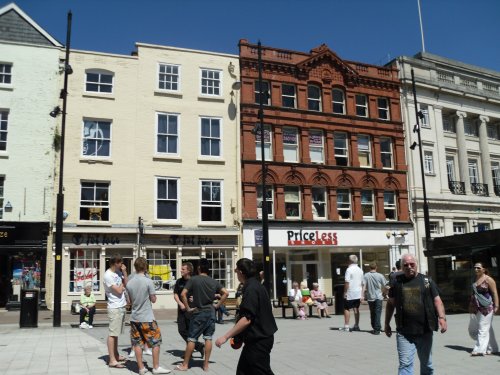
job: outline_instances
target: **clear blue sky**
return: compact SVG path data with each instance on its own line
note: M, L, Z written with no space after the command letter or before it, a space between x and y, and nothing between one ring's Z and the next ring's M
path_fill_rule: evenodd
M53 36L64 44L66 36L66 14L70 8L73 13L72 48L123 54L130 54L136 42L148 43L238 54L238 40L244 38L256 43L259 38L264 45L307 52L312 48L325 43L343 59L382 65L391 59L401 55L413 55L422 50L418 16L417 0L134 0L16 0L16 4ZM421 0L426 51L467 63L500 71L500 0ZM0 0L2 6L11 1Z

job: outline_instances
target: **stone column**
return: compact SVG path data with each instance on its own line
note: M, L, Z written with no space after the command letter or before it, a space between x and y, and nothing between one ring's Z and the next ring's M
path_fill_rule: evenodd
M439 163L441 163L440 168L440 172L439 176L441 193L450 193L446 163L446 155L443 125L442 120L442 107L435 105L432 111L429 105L429 115L431 124L436 124L432 130L436 140L437 150Z
M479 132L481 155L481 161L483 181L482 182L488 186L488 193L490 197L495 195L492 175L491 164L488 141L487 126L488 121L489 123L489 117L481 115L479 118Z
M468 157L466 144L464 124L464 120L467 116L466 112L458 111L456 113L456 124L455 122L457 138L458 159L459 167L460 181L464 182L465 186L465 190L466 194L471 194L471 188L468 167Z

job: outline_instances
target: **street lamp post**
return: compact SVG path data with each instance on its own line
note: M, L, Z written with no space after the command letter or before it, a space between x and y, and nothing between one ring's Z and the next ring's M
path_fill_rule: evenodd
M430 230L429 210L426 191L425 175L424 162L422 143L421 136L420 119L423 118L423 113L419 111L416 93L416 87L413 67L411 70L412 86L415 110L416 120L416 124L414 127L413 132L416 132L418 137L418 144L415 141L410 147L413 151L417 145L418 145L419 149L420 163L422 179L423 199L424 222L425 230L425 245L426 251L430 250L432 245L431 241Z
M262 80L262 58L261 43L259 40L258 45L258 71L259 93L259 112L258 112L260 132L261 158L262 208L262 241L263 251L264 285L269 296L270 296L270 266L269 243L268 218L267 195L266 183L267 171L267 167L265 161L265 149L264 151L265 144L264 140L265 134L263 119L264 118L263 103L263 96L264 96Z
M64 201L63 184L64 154L65 131L67 100L68 77L72 71L69 64L70 46L71 32L72 12L69 10L67 18L66 56L64 64L64 86L61 95L63 102L61 129L59 172L59 182L57 198L55 245L54 285L54 296L53 301L54 305L53 316L53 327L61 327L61 295L62 273L62 254Z

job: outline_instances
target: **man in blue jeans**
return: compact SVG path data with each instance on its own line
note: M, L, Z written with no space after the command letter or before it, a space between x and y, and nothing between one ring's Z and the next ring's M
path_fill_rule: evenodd
M366 298L368 302L372 329L370 332L375 335L379 335L381 330L381 317L383 300L386 289L387 281L383 275L377 272L377 263L373 261L370 265L370 271L366 273L363 278L363 286L361 298L361 302L365 297L366 292Z
M189 367L189 362L199 336L202 335L205 342L205 354L203 370L208 371L210 355L212 348L212 337L215 331L215 310L219 308L224 302L228 296L228 292L219 282L208 276L209 270L209 263L207 259L203 258L199 261L198 271L198 275L189 279L181 293L181 299L184 305L187 306L187 313L192 314L189 324L189 329L186 348L183 363L174 369L185 372ZM213 303L216 294L222 296L215 306ZM190 305L188 302L188 295L192 295L193 301Z
M406 254L402 256L403 274L396 277L390 284L389 297L386 309L385 332L389 338L392 334L390 323L394 311L396 311L397 343L399 362L399 368L398 375L413 375L414 357L416 351L420 361L420 375L433 375L432 353L433 331L437 331L439 326L442 333L446 332L447 326L445 310L436 285L431 279L417 272L417 263L412 254Z

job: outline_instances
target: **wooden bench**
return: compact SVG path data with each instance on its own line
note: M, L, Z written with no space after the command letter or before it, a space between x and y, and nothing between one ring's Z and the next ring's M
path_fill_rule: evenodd
M232 310L237 311L239 310L238 299L233 297L232 298L228 297L224 302L223 304L224 304L227 310Z
M334 302L334 298L332 297L328 297L326 298L327 306L333 306ZM309 308L309 317L312 317L313 315L313 309L317 309L316 308L314 305L310 305ZM324 311L325 310L321 310L321 313L322 317L325 316ZM331 311L330 314L331 315L332 315Z
M98 302L97 300L95 306L96 310L95 314L107 313L107 301L106 301L99 300ZM79 315L79 311L77 311L77 305L80 305L80 300L73 300L71 304L71 313L74 315ZM131 305L127 304L126 307L126 312L129 313L131 312Z
M273 300L273 307L276 308L281 308L282 310L282 317L286 319L286 310L288 309L292 309L292 315L294 319L297 318L297 317L289 300L288 296L284 296L286 297L282 297L278 300ZM334 301L333 297L328 297L326 298L327 304L328 306L332 306ZM309 317L313 317L313 309L316 306L312 305L307 307L309 307ZM323 312L322 310L322 314L323 316Z

